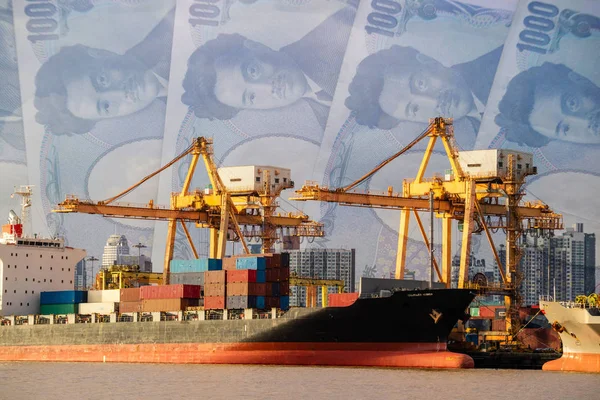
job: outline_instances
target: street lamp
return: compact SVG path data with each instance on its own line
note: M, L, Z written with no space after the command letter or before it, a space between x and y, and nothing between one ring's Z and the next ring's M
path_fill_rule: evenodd
M94 262L99 260L99 259L93 256L91 256L87 258L86 261L90 261L91 263L92 281L92 286L93 288L94 274Z
M131 246L137 248L138 248L138 264L140 271L142 270L141 261L140 263L141 255L141 250L142 248L146 248L148 247L140 242L138 244Z

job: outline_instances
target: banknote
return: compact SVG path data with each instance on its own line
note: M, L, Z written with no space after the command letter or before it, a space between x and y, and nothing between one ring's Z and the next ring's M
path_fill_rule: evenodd
M50 211L70 193L82 199L102 200L117 194L159 167L162 148L175 7L175 0L46 0L34 1L14 0L13 6L23 121L27 154L29 183L34 185L33 231L45 235L62 235L70 245L87 249L89 255L100 257L109 234L123 233L133 242L152 246L153 222L104 219L100 216L55 214ZM144 186L121 200L126 202L143 203L156 199L157 181Z
M446 0L400 1L383 0L360 2L323 141L315 169L315 179L330 187L341 187L354 181L409 143L425 129L430 118L441 116L454 118L454 132L459 149L469 150L473 148L506 38L509 32L516 1L460 1ZM334 247L352 243L357 247L357 269L376 265L379 272L387 276L394 268L397 244L398 211L341 207L333 203L324 204L321 213L328 237L323 242L325 246ZM393 187L395 192L401 192L402 179L415 177L425 146L424 142L391 163L358 188L372 192ZM424 268L428 257L419 230L415 228L410 231L409 258L408 267L416 270L417 277L424 278L429 275ZM450 167L441 147L437 147L426 174L442 173Z
M478 143L482 147L500 147L513 148L534 153L539 172L562 170L576 170L600 172L600 165L597 161L600 151L600 50L600 5L594 1L553 1L544 2L534 1L521 1L515 15L515 19L505 46L498 72L484 116Z
M189 145L195 136L214 138L214 158L219 165L248 165L258 150L261 157L254 163L292 168L290 151L307 150L302 163L312 164L322 140L358 1L261 0L253 1L205 0L200 1L184 0L177 3L165 137L163 149L163 163L168 162ZM183 160L170 174L160 178L161 204L169 201L168 194L180 188L190 160ZM313 165L292 171L293 179L300 182L310 177ZM208 183L206 173L199 171L193 184L201 188ZM156 249L165 242L157 235Z

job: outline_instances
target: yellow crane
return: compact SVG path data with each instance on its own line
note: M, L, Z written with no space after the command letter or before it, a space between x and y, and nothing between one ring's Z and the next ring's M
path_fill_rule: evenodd
M400 280L404 277L410 215L412 211L431 256L432 267L436 272L439 280L449 287L451 276L451 221L455 219L463 222L463 237L461 249L459 280L459 288L467 287L471 237L476 223L485 233L494 254L503 283L501 293L506 295L507 309L518 305L518 293L517 270L520 252L518 240L524 229L532 229L550 231L563 228L562 216L553 212L545 203L521 203L523 195L522 185L526 176L538 172L531 164L522 169L517 153L508 151L507 162L500 174L496 168L478 173L468 173L464 171L459 160L461 153L457 151L454 140L452 119L434 118L424 132L405 147L356 181L344 187L332 189L309 182L299 190L293 200L311 200L335 202L343 205L400 209L399 233L395 277ZM424 138L430 138L415 180L404 180L402 195L394 193L393 187L389 187L386 194L360 193L352 190L392 161L409 150ZM418 213L424 211L435 212L437 217L442 218L442 271L439 268ZM437 140L441 140L452 169L451 177L436 176L425 179L424 174ZM504 269L494 246L490 230L501 228L507 231L507 250L506 265ZM493 223L491 218L495 218L497 223ZM507 324L510 329L510 319Z
M111 217L163 220L168 220L168 230L163 273L163 283L169 284L169 266L173 253L177 223L180 223L194 256L198 259L198 255L185 222L195 222L197 227L210 229L210 239L209 258L223 258L228 234L230 229L242 244L245 252L249 253L244 237L260 236L264 239L270 239L269 246L274 242L275 228L291 229L294 235L319 237L323 235L323 225L310 220L305 214L287 213L283 215L275 213L274 207L267 213L257 214L254 209L256 204L263 204L256 194L240 193L233 195L222 182L213 159L212 140L198 136L187 149L167 164L120 193L106 200L97 202L80 200L75 196L67 195L66 199L58 205L54 212L69 213L75 212L101 215ZM139 206L112 204L167 168L191 154L191 160L181 192L171 194L170 207L157 206L151 199L147 205ZM199 190L189 190L198 162L202 156L213 189L207 193ZM261 231L264 226L272 227L267 233ZM243 232L239 225L253 228ZM274 195L270 193L266 196L273 202Z
M144 285L156 284L161 285L163 281L163 273L158 273L146 272L140 271L139 265L115 265L101 269L96 276L95 289L100 290L119 289L139 286Z
M317 288L321 287L322 307L327 307L328 295L328 287L336 287L339 294L343 292L345 284L343 280L333 280L313 278L294 276L296 275L290 275L289 282L290 286L307 287L307 300L306 307L317 307Z

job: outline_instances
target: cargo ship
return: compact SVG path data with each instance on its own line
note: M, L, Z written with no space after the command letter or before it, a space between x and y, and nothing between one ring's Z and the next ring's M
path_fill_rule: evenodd
M7 326L0 327L0 361L54 361L176 363L357 366L434 368L471 368L475 365L469 356L447 351L447 337L458 320L466 321L468 315L465 311L474 297L474 293L463 289L399 290L388 297L358 299L347 307L305 308L292 308L281 315L275 312L271 313L272 318L254 319L252 313L243 315L243 319L210 320L206 310L197 312L195 321L183 320L181 312L177 321L127 322L89 323Z
M550 323L553 329L557 331L562 341L563 353L562 357L556 360L548 362L543 365L543 370L550 371L567 371L600 373L600 309L597 304L591 305L587 303L565 302L554 301L543 297L540 301L540 307Z
M0 242L1 305L0 310L0 361L26 361L243 364L401 367L432 368L473 368L472 357L447 351L447 338L457 321L469 319L467 310L475 294L465 289L396 290L385 295L363 293L361 297L337 307L311 308L289 308L284 291L289 290L289 265L281 265L290 258L271 256L269 264L264 256L232 258L225 260L195 260L192 264L202 267L203 274L191 270L184 273L202 276L204 286L179 284L114 290L73 291L74 265L85 256L85 251L65 246L61 239L24 236L22 220L12 211ZM269 296L254 296L250 290L269 289Z

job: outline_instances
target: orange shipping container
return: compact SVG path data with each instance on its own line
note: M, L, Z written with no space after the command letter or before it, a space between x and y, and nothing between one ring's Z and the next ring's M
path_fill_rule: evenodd
M198 306L199 302L199 299L192 299L173 298L169 299L153 299L143 300L143 312L177 311L184 310L188 307L194 306Z
M124 289L120 289L120 298L121 302L135 302L140 300L140 288L128 288Z
M232 270L227 273L227 283L246 282L256 282L257 270Z
M128 302L121 301L119 304L119 312L122 313L126 313L139 312L143 311L143 301L126 301Z
M205 274L205 284L225 284L226 282L226 275L227 271L223 270L219 271L206 271Z
M209 284L205 284L204 289L204 296L207 297L215 297L213 296L225 297L226 295L226 287L224 283L211 283Z
M345 307L350 305L354 303L358 298L359 293L338 293L334 294L328 294L328 307Z
M225 299L227 299L223 296L216 296L214 297L205 297L204 302L204 308L205 310L216 309L224 309L225 307Z
M140 299L144 300L149 299L168 299L189 298L196 299L201 297L201 285L195 285L175 284L173 285L145 286L140 288Z
M236 258L234 257L228 257L223 259L222 260L222 266L223 270L236 270Z

